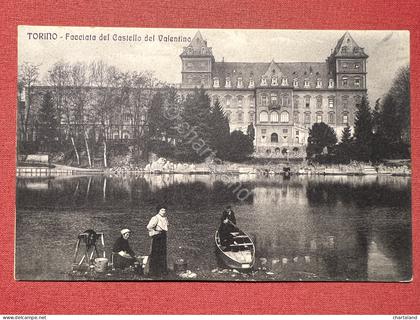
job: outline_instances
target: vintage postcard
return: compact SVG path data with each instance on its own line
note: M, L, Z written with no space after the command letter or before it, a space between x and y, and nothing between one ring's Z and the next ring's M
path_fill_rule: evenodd
M18 34L17 150L15 276L16 280L105 281L407 281L412 280L409 31L160 29L19 26Z

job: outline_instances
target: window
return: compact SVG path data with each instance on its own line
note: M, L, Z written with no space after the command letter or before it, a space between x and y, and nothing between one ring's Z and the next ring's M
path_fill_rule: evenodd
M322 115L321 114L317 114L316 117L316 121L317 123L321 123L322 121Z
M226 114L227 119L230 121L231 119L231 111L227 111Z
M254 106L254 96L250 95L251 96L248 96L249 105L252 109Z
M296 89L297 88L299 87L299 83L297 79L294 79L293 81L293 85Z
M243 88L243 82L242 77L238 77L237 80L237 88Z
M316 82L316 86L317 88L321 88L322 87L322 83L321 79L317 79Z
M287 111L283 111L281 114L281 118L280 118L282 123L286 123L289 122L289 113Z
M310 113L305 113L304 119L304 123L307 124L311 123L310 122Z
M202 47L201 49L201 53L203 56L206 52L206 51L205 47Z
M297 110L299 107L299 98L300 97L296 96L294 98L294 106Z
M348 78L346 77L342 77L342 86L348 86Z
M348 108L348 96L343 96L342 98L343 108L346 109Z
M310 86L309 81L310 80L306 79L304 81L304 86L305 88L309 88Z
M254 120L255 113L252 111L250 111L249 114L249 120L250 122L254 122L255 118Z
M277 77L272 77L271 81L271 85L273 86L277 86L278 85L278 81Z
M334 97L329 97L328 100L328 104L329 108L334 108Z
M306 108L310 108L310 96L305 96L305 106Z
M329 79L329 83L328 86L329 88L333 88L334 87L334 83L333 79Z
M271 95L271 104L273 105L277 105L277 95L273 93Z
M355 63L354 66L355 69L360 69L360 63Z
M288 85L288 81L287 78L282 78L282 82L281 85L283 86L287 86Z
M217 101L219 101L219 99L218 95L214 95L213 94L212 99L213 104Z
M268 122L268 112L264 111L262 111L259 116L260 122Z
M242 96L238 96L237 99L238 104L237 102L237 104L239 108L242 108L243 102L243 97Z
M343 54L347 54L347 46L343 46L341 50L342 55Z
M329 124L333 124L335 122L334 119L334 112L333 114L332 112L328 114L328 122Z
M261 86L267 86L267 79L264 77L262 77L261 82Z
M237 121L239 122L243 122L243 112L241 111L240 110L237 114Z
M296 136L300 135L299 134L299 131L296 131Z
M264 134L266 134L266 129L261 129L261 133Z
M228 77L226 78L226 82L225 86L226 88L230 88L231 86L231 81L230 77Z
M348 67L348 66L347 62L343 62L342 65L343 69L347 69Z
M355 78L354 81L354 85L356 88L360 88L361 84L361 79L359 78Z
M131 121L132 117L131 113L124 113L123 116L123 121L127 122Z
M213 80L213 87L218 88L219 88L219 78L215 77Z
M279 120L278 113L275 111L273 111L270 115L270 121L273 122L278 122Z
M344 120L342 121L344 125L345 124L348 124L348 115L343 115L342 119Z
M316 99L316 104L318 109L321 109L322 107L322 96L317 96Z
M295 119L293 119L295 123L299 123L299 112L294 112L293 117Z
M268 104L268 99L267 95L263 94L261 96L261 102L262 106L267 106Z
M231 103L231 95L230 97L229 95L225 97L225 101L226 107L230 107Z
M249 88L254 88L255 84L254 85L254 80L255 79L251 78L249 80Z
M282 130L283 134L287 134L288 133L288 129L286 128Z
M276 133L272 133L271 136L271 142L274 143L278 143L278 135Z

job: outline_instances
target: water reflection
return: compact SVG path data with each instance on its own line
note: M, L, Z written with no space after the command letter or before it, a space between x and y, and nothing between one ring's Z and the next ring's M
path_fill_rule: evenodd
M47 180L17 179L17 216L16 273L19 278L60 279L70 260L76 235L83 230L90 228L105 232L107 243L112 243L120 228L128 226L134 230L133 247L140 253L147 253L149 249L149 239L145 230L145 225L152 214L154 205L164 202L169 205L171 226L168 252L171 260L181 257L187 259L190 267L210 272L216 265L212 244L213 234L218 225L222 206L233 203L239 225L251 234L256 243L257 267L277 280L372 280L387 281L406 280L411 278L411 182L409 178L385 176L376 177L359 177L295 176L287 180L277 176L265 178L242 175L227 177L213 175L147 175L121 178L99 176L91 177L58 178ZM245 201L240 201L235 192L238 188L247 189L250 194ZM52 236L51 230L57 231Z

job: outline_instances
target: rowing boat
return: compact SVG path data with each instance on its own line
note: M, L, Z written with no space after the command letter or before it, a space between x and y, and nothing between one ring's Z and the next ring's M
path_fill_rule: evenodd
M227 245L223 245L219 236L219 231L217 230L215 234L216 253L219 259L227 266L231 268L238 269L250 269L253 267L255 260L255 246L253 242L250 237L246 233L241 230L237 229L235 232L231 232L232 238L231 243Z

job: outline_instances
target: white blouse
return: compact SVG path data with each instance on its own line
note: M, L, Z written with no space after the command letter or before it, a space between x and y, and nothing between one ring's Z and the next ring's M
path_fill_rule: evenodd
M149 231L149 236L153 236L158 234L162 232L163 231L168 231L168 222L167 217L164 217L159 214L153 216L149 222L147 226L147 228Z

